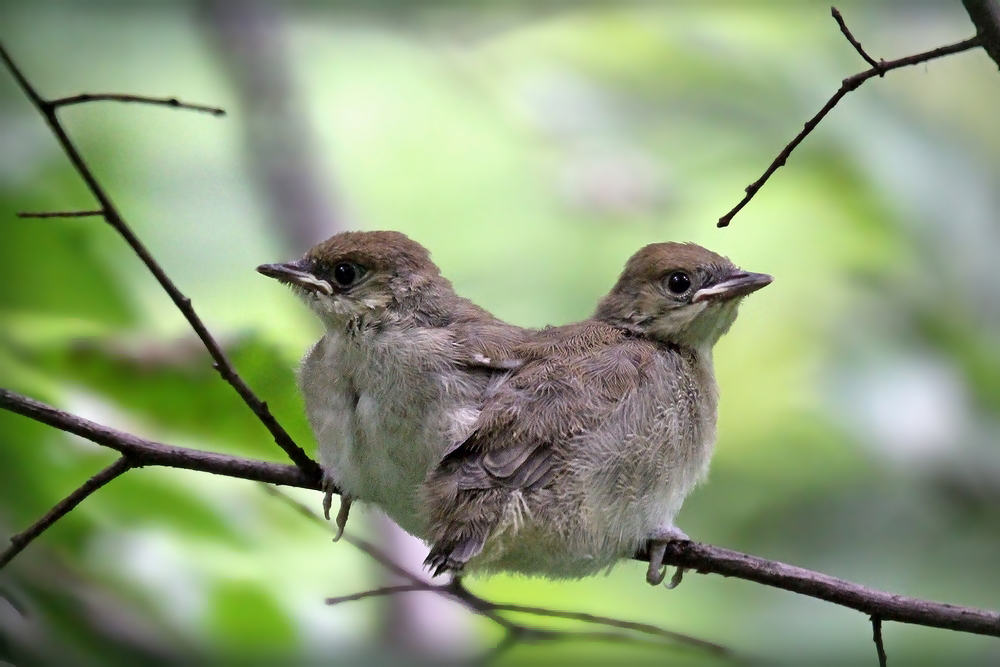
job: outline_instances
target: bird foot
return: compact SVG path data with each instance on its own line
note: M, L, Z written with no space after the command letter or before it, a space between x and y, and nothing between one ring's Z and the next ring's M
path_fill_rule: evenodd
M333 539L334 542L339 541L343 535L353 501L352 497L345 495L341 495L341 499L336 521L337 531Z
M339 541L343 534L348 518L353 499L345 493L341 493L340 507L336 519L337 531L333 540L334 542ZM331 520L330 511L332 507L332 499L336 492L336 485L328 476L324 475L322 486L324 491L324 496L322 504L324 515L327 521Z
M667 546L671 542L681 540L690 540L687 535L672 525L669 529L662 530L649 540L649 565L647 570L646 579L649 584L655 586L662 584L666 576L667 566L663 564ZM686 568L678 567L665 587L669 590L676 588L681 582Z

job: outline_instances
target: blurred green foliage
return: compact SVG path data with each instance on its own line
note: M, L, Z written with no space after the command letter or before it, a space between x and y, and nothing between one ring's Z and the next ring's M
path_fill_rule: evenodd
M1000 608L1000 318L1000 128L997 66L977 51L890 74L849 95L726 231L713 225L845 76L863 67L820 3L345 3L287 5L275 16L328 186L345 197L353 218L367 228L399 228L427 246L460 292L515 323L532 326L585 318L632 252L647 242L669 239L702 242L749 269L775 274L776 283L748 301L734 330L716 349L722 397L718 447L710 480L687 503L679 522L692 537L905 594ZM372 561L329 539L251 484L175 470L139 470L111 483L28 548L0 577L0 659L20 663L129 664L201 659L355 662L385 658L377 601L327 608L323 598L362 590L381 576ZM288 292L253 273L254 265L295 255L246 174L240 109L195 4L82 6L13 3L0 6L0 38L44 95L110 91L173 97L227 107L227 120L132 105L91 105L62 112L68 127L123 213L222 341L238 370L303 447L314 448L293 385L294 364L320 328ZM1 384L107 424L168 442L280 461L280 452L210 363L175 309L111 230L98 220L22 220L15 211L92 208L90 198L9 76L0 79L0 362ZM609 576L569 584L500 577L472 583L490 599L565 608L661 624L772 662L875 662L866 618L853 612L742 582L693 575L670 594L644 585L638 564L624 564ZM103 449L0 411L0 532L14 535L114 457ZM964 38L973 32L959 4L849 3L840 7L855 33L875 57L896 57ZM1000 661L997 640L888 624L885 644L893 663ZM610 645L518 646L501 662L702 660L688 654ZM460 641L484 651L497 634L484 622Z

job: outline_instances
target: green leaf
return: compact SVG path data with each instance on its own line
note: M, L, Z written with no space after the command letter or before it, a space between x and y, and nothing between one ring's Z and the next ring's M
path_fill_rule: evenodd
M88 340L76 341L70 345L33 353L36 362L59 378L106 397L157 430L199 440L212 440L241 455L280 460L284 457L270 435L234 390L213 370L211 359L199 341L190 338L167 344ZM228 358L250 387L256 391L294 440L309 449L312 438L295 382L292 361L286 358L276 346L256 336L246 336L223 345Z
M107 267L98 250L96 235L113 233L101 219L64 220L46 219L18 219L9 203L0 198L0 312L7 311L63 316L111 325L127 325L135 321L134 312L119 281Z

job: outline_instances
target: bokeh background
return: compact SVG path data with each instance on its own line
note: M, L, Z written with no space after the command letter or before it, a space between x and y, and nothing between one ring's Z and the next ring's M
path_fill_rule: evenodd
M692 538L813 569L898 593L997 609L1000 597L1000 71L978 50L889 74L849 96L725 231L713 224L847 75L864 68L821 2L418 1L277 3L208 1L191 3L2 3L0 38L44 96L106 91L174 97L227 108L226 118L135 105L95 104L63 110L64 122L123 213L229 351L238 369L307 451L315 448L293 386L293 367L321 328L289 292L252 271L258 263L288 259L341 228L398 229L426 245L459 292L520 326L559 324L587 317L636 248L665 239L699 242L777 280L745 303L735 329L715 348L721 401L718 445L709 481L689 498L678 523ZM379 565L295 514L251 483L167 468L132 471L85 502L0 573L0 661L107 665L201 660L366 663L483 655L501 636L490 624L424 594L326 607L322 600L388 582ZM3 385L101 422L166 442L277 461L284 459L260 425L214 372L181 317L119 238L99 220L21 220L16 211L92 208L91 199L43 124L5 72L0 75L0 370ZM640 563L624 563L609 576L569 583L502 577L471 582L473 590L493 600L557 607L653 623L726 645L742 656L786 663L875 663L867 617L831 605L740 581L691 574L675 592L647 587ZM5 412L0 414L0 534L14 535L114 457L108 451ZM839 9L874 57L898 57L969 37L974 30L958 1L844 2ZM891 663L1000 662L1000 641L888 623L884 638ZM513 648L498 664L558 661L713 662L690 652L565 642ZM374 515L356 512L350 525L416 566L424 554ZM295 496L318 508L318 493Z

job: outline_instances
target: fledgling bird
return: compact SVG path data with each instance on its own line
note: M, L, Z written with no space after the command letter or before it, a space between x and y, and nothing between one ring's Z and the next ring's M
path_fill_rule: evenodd
M423 247L397 231L343 232L314 247L296 262L260 265L257 271L289 285L322 320L326 332L302 360L298 378L308 418L317 440L327 494L323 504L328 518L333 488L341 491L341 509L337 517L338 535L342 532L352 500L359 499L376 505L405 530L419 537L426 537L425 513L419 506L420 486L448 449L468 438L489 385L516 365L508 351L525 336L522 329L505 324L455 292Z
M429 565L437 572L514 572L558 578L578 578L604 570L649 544L651 557L646 579L654 585L662 582L664 550L670 540L686 537L673 523L686 495L705 477L716 436L717 393L711 349L734 322L740 299L772 282L768 275L741 271L727 259L695 244L659 243L643 247L628 262L616 285L601 301L593 317L581 323L541 330L504 351L519 365L491 384L468 438L451 448L423 486L423 505L428 514Z

